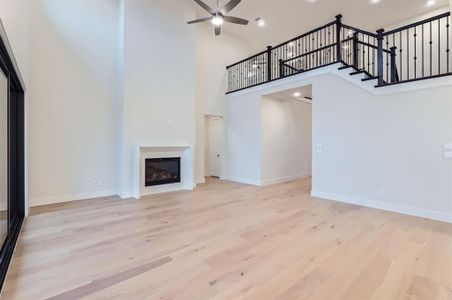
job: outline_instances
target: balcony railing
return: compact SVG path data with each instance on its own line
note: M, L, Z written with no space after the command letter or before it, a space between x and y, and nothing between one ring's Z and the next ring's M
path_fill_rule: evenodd
M266 50L231 65L227 67L228 77L228 93L234 92L337 63L341 63L346 67L351 67L355 69L355 73L364 73L368 80L374 79L378 80L377 87L393 84L451 75L450 46L450 11L440 15L386 32L382 29L374 33L351 26L342 23L342 15L337 15L335 21L331 22L274 47L269 46Z

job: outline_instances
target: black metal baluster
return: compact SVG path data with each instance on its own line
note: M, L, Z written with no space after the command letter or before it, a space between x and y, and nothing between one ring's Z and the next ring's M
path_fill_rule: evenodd
M375 68L375 48L372 47L372 76L375 76L376 75ZM374 37L373 40L372 38L373 42L372 44L375 45L376 43L376 41Z
M424 30L424 24L422 24L422 77L424 77L425 71L425 49L424 51L425 47Z
M365 69L365 61L366 53L366 49L365 45L362 45L362 69L366 70ZM364 37L362 34L362 39L364 42Z
M369 44L370 46L370 37L371 36L367 35L367 44L368 42L367 51L367 70L370 75L371 70L370 67L371 63L370 60L370 54L371 50Z
M441 74L441 26L441 19L438 19L438 75Z
M433 45L432 38L432 22L430 22L430 39L429 43L430 47L430 76L432 76L433 72L433 54L432 43Z
M415 25L414 30L414 77L416 80L417 76L417 28Z
M394 68L392 70L396 71L397 69L396 61L396 57L397 53L395 51L392 63L394 64ZM394 48L397 49L396 44L396 37L394 33L392 35L392 47L396 47ZM396 75L395 73L394 76Z
M400 80L403 80L403 52L402 48L403 46L403 42L402 35L403 31L400 31L399 33L400 45L400 49L399 51L400 55L399 59L400 57Z
M386 82L389 82L389 57L390 59L388 52L386 52ZM386 51L389 47L389 38L387 35L386 40Z
M410 50L409 35L409 31L410 31L408 27L406 36L407 38L407 79L409 80L411 76L410 75L410 54L409 56L410 51L408 50Z
M446 29L447 33L447 47L446 51L447 61L447 73L449 73L450 69L450 47L449 32L449 28L450 26L449 21L449 17L446 17L447 21Z

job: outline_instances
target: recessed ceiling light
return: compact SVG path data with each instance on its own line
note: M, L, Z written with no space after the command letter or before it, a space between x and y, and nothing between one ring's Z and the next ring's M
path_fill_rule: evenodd
M297 98L301 97L301 93L299 92L295 92L293 95L293 97Z
M434 0L429 0L426 2L426 6L429 7L430 7L436 4L436 1Z
M381 2L381 0L369 0L369 3L372 4L377 4Z
M289 47L293 47L294 46L294 42L289 42L288 45Z
M259 27L264 27L266 24L265 20L260 17L259 17L255 19L256 23Z

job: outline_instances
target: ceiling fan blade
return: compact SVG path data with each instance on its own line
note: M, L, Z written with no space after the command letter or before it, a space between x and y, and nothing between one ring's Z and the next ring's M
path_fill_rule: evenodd
M231 23L242 25L248 25L249 23L249 21L244 19L239 18L230 16L225 16L223 17L224 21Z
M241 1L242 0L231 0L223 6L220 11L224 14L226 14L235 8Z
M210 7L202 1L200 0L194 0L195 2L205 10L211 14L214 15L216 14L216 11L215 11Z
M221 34L222 28L221 26L215 26L215 36L219 36Z
M187 22L187 24L193 24L202 22L210 20L214 17L211 16L209 17L207 17L194 20Z

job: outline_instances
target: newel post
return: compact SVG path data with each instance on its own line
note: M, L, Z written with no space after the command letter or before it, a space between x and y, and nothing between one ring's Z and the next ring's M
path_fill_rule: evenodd
M269 83L272 79L272 46L268 46L267 49L267 80Z
M384 29L379 29L381 30L377 30L377 39L378 43L377 58L378 69L377 67L378 73L378 85L383 85L384 83L384 63L383 58L384 60L383 51L383 42L384 36L383 38Z
M279 78L285 77L284 62L283 58L282 60L281 58L279 61Z
M357 69L358 69L359 63L359 45L358 34L359 33L355 32L353 34L353 66Z
M342 50L341 52L342 46L341 34L342 28L342 17L344 17L340 14L336 16L336 48L337 58L337 62L341 62L342 60Z
M398 47L394 46L390 48L390 55L391 59L390 63L391 79L391 83L397 82L397 77L396 58L396 52L397 48Z

